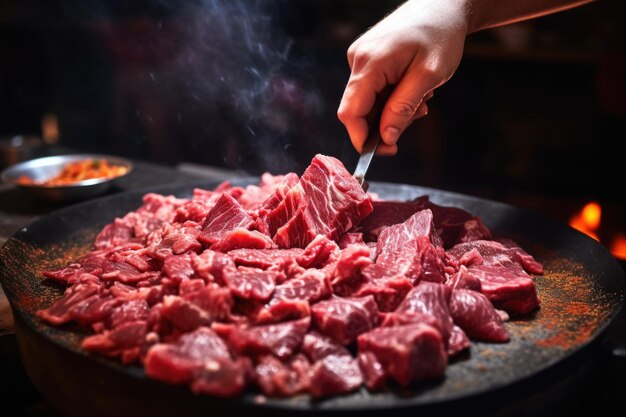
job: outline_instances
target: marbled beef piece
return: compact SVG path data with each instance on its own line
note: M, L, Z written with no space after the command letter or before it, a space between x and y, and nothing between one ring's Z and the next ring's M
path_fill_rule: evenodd
M450 337L453 325L453 320L449 309L449 305L451 294L451 289L442 284L423 281L410 291L395 311L395 314L400 315L407 313L411 314L415 313L433 317L435 326L439 330L446 345Z
M308 317L302 319L273 324L244 327L239 325L215 323L211 326L219 335L223 337L234 350L240 354L255 357L267 354L271 354L281 359L288 358L299 349L310 325L310 318Z
M104 292L103 286L92 281L84 283L80 283L69 288L65 292L64 296L56 300L52 305L47 308L37 312L37 316L42 319L51 324L58 325L70 322L72 319L71 309L73 308L86 300L91 300L91 296L98 296Z
M262 249L270 249L275 247L274 242L267 236L257 231L244 229L245 228L237 228L225 234L223 238L211 245L211 250L226 253L236 249L251 249L255 250Z
M416 213L403 223L385 228L381 233L377 243L377 256L375 264L363 270L363 274L370 279L376 279L386 276L405 276L416 283L422 280L441 282L445 281L444 268L445 253L441 247L442 241L434 230L433 217L431 210L423 210Z
M65 267L52 270L43 271L43 275L47 278L69 285L76 283L82 274L88 274L96 276L101 275L107 263L109 263L108 254L112 251L102 250L94 250L75 260L67 266Z
M201 326L207 326L216 320L226 320L229 318L233 304L233 299L229 289L218 286L214 284L210 284L195 291L186 293L180 296L170 295L164 297L161 312L162 317L168 320L175 327L183 332L187 332L195 329Z
M117 298L110 292L105 290L105 292L97 293L72 306L69 311L72 321L74 321L80 325L85 326L94 323L105 321L111 314L113 309L124 303L124 299Z
M452 329L450 338L448 342L447 352L450 357L454 356L469 348L471 343L469 338L467 334L463 331L464 330L455 324Z
M193 222L187 222L183 224L176 223L172 224L168 223L164 223L160 228L150 233L146 238L144 242L146 246L145 253L154 259L163 260L169 256L192 252L199 252L202 246L197 239L200 232L200 225Z
M272 298L265 304L261 306L251 314L247 314L257 323L273 323L281 321L297 319L310 316L310 304L331 295L332 291L327 277L323 272L315 269L309 269L281 284L276 286Z
M358 349L359 355L368 352L372 354L380 364L387 375L402 385L407 385L414 381L443 377L447 363L447 354L443 340L439 331L433 327L422 323L420 323L391 327L380 327L362 334L358 338Z
M493 304L497 308L515 315L523 315L528 314L538 308L540 304L533 280L520 267L519 269L511 267L507 268L484 265L469 267L467 272L481 281L481 291Z
M378 308L372 296L357 298L350 298L334 297L328 300L318 302L312 306L312 316L316 327L321 333L330 337L344 345L350 344L356 339L358 335L375 327L378 323Z
M152 378L173 384L191 384L192 389L196 392L219 396L233 396L238 394L244 389L246 382L246 365L241 361L233 359L225 342L212 329L201 327L194 331L183 335L173 344L160 343L153 346L148 350L144 363L146 374Z
M338 241L338 245L341 250L346 249L350 245L360 245L367 246L365 242L363 237L363 233L355 232L345 233Z
M246 186L242 194L237 199L244 209L251 213L258 212L260 208L273 204L267 200L274 195L278 189L285 187L291 188L296 183L298 179L297 175L293 173L289 173L285 175L273 175L267 172L262 174L258 185L250 185ZM291 184L291 186L282 184Z
M238 228L250 229L254 224L254 220L231 195L224 193L218 200L215 205L208 214L201 232L198 237L199 241L209 246L224 238L226 234Z
M229 256L219 252L213 251L209 249L204 251L200 255L191 254L191 261L192 267L196 274L208 282L222 282L224 271L236 269L233 261Z
M539 272L543 270L541 264L536 261L532 257L513 242L507 240L506 245L495 241L481 240L459 244L449 250L448 254L467 265L467 273L481 282L481 291L496 307L512 314L527 314L539 307L539 301L532 278L527 272L525 268L530 272Z
M167 222L171 222L175 216L177 208L184 204L188 201L184 199L178 199L172 196L164 196L152 193L144 195L142 206L136 210L127 214L121 218L117 218L111 223L103 228L96 238L94 244L95 249L110 249L130 243L134 243L141 242L145 236L161 227L161 225Z
M450 311L456 325L463 329L470 338L494 342L509 342L509 336L500 317L487 297L484 295L475 291L461 289L453 290L450 302Z
M481 292L486 295L496 308L504 310L508 313L521 315L529 313L539 307L539 301L536 288L531 276L526 272L537 273L544 271L542 265L515 243L511 241L505 241L506 244L489 240L479 240L471 242L458 244L448 251L449 255L457 259L461 263L467 265L467 273L481 282Z
M318 235L306 246L303 252L296 257L296 262L304 268L319 268L323 266L327 263L333 261L339 252L339 248L335 242L322 235Z
M379 361L375 354L370 351L363 351L358 353L358 361L361 371L363 379L363 382L368 389L373 391L381 389L384 385L388 376L383 364Z
M466 289L481 292L481 284L480 280L473 275L469 273L465 265L461 265L456 273L452 274L444 284L448 286L454 290L457 289Z
M134 237L134 229L131 225L119 218L116 218L113 222L107 225L100 231L95 240L94 245L95 249L106 250L111 249L115 247L129 243Z
M117 357L121 357L123 363L131 363L138 359L142 350L148 341L146 340L147 330L147 324L145 320L139 321L128 321L121 323L116 327L111 330L105 330L101 333L86 337L81 343L81 347L87 351L96 352L106 356Z
M283 397L290 396L308 391L310 387L310 364L304 355L297 355L288 362L284 362L271 355L267 355L260 358L255 369L255 375L256 383L264 394L273 397L279 396Z
M360 387L363 381L362 374L356 359L349 355L329 355L313 364L310 373L310 392L313 397L317 398L348 393L354 391Z
M337 295L346 296L352 295L358 291L365 278L362 274L362 270L374 263L370 257L370 249L365 245L350 245L341 251L331 268L329 273L333 290ZM363 296L368 295L366 292Z
M268 236L273 236L278 228L288 220L285 218L284 220L273 217L270 221L270 213L279 206L279 205L284 199L289 190L295 186L298 183L299 179L298 175L294 173L289 173L285 175L280 183L276 185L272 193L257 209L258 215L255 221L256 221L257 229Z
M242 299L251 300L267 301L271 298L274 291L278 273L276 272L249 268L248 270L234 269L227 269L223 271L221 282L228 287L233 295Z
M350 353L347 348L337 342L333 339L316 331L311 331L305 335L301 349L301 351L308 357L311 362L316 362L330 355L341 356L349 356Z
M279 300L302 300L314 303L331 295L332 291L330 284L326 275L321 271L313 269L305 270L305 271L293 278L275 287L274 299Z
M192 265L191 254L184 254L182 255L171 255L164 259L163 266L163 274L170 279L178 283L190 279L195 273Z
M372 212L372 204L370 199L340 161L332 157L320 155L316 155L301 177L299 182L286 194L284 199L268 216L268 223L275 225L270 228L270 232L278 226L273 236L273 240L282 248L297 247L304 247L318 235L323 235L332 240L338 240L340 236Z
M283 265L291 260L295 261L295 259L304 251L300 248L294 248L290 249L238 249L230 251L228 254L234 261L238 265L264 269L264 270L273 267L280 269Z
M409 202L389 201L373 201L373 213L359 224L356 230L363 233L367 241L376 241L382 231L387 227L404 222L417 212L429 208L433 213L433 219L436 230L441 237L445 247L451 247L458 243L481 239L487 239L491 237L491 231L482 223L480 219L461 209L456 207L441 206L430 202L428 196L423 196Z
M467 266L485 265L495 267L512 268L517 270L517 266L522 268L529 274L543 274L543 266L517 244L511 240L502 240L501 242L489 240L477 240L470 242L459 244L448 250L448 253L459 260L467 258L468 254L473 254L471 263L465 260L464 264L471 264ZM476 260L476 251L480 256L480 260Z
M355 230L362 233L365 241L377 241L381 231L390 226L403 223L416 213L426 208L425 200L423 198L407 202L393 201L372 201L373 208L372 213L356 226Z
M386 276L384 271L379 272L380 278L372 279L367 279L360 284L352 294L356 297L373 296L380 312L389 312L395 310L406 296L408 292L414 288L410 280L404 276L400 275L392 276ZM372 264L369 270L370 274L375 270L371 268L382 268Z
M544 271L541 263L534 259L534 257L528 253L523 249L514 241L510 239L497 239L497 241L507 248L514 252L516 258L520 263L526 272L530 273L528 274L542 275Z

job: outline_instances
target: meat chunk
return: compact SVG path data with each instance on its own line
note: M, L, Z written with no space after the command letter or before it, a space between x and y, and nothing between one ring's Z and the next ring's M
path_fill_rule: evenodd
M435 326L440 332L446 344L450 337L453 325L453 320L449 308L449 303L451 295L450 288L442 284L435 283L424 281L410 291L396 310L396 314L417 313L426 316L430 316L434 318L433 322Z
M280 224L272 238L281 248L296 247L304 247L318 235L322 235L332 240L337 240L344 233L371 213L372 209L371 200L341 163L336 158L320 155L316 155L301 177L299 183L288 192L283 200L268 216L268 222L275 225L271 230Z
M147 325L145 321L129 321L121 324L112 330L106 330L102 333L90 336L84 339L81 344L82 348L88 351L100 353L100 354L113 357L118 356L122 357L122 362L127 363L134 362L139 356L141 350L144 345L147 331Z
M228 269L223 272L222 279L226 286L231 290L232 294L243 299L261 300L264 301L270 299L274 291L277 274L276 272L259 270L247 270L245 271L233 269Z
M450 301L450 311L455 323L465 331L469 337L494 342L505 342L509 341L509 337L500 317L487 297L477 292L469 290L459 289L453 291Z
M273 324L254 326L246 328L235 325L216 324L212 325L216 332L226 338L229 344L239 353L254 356L266 354L272 354L279 358L286 358L291 356L300 346L310 324L310 320L308 317L303 319Z
M444 373L447 363L447 353L440 332L428 324L418 323L393 327L380 327L358 336L358 345L359 355L368 352L372 354L381 365L387 375L402 385L407 385L414 381L441 377Z
M331 337L341 344L346 345L354 341L358 335L375 327L378 323L378 310L375 302L372 296L358 298L343 298L337 297L324 301L319 302L312 307L312 316L315 324L321 333Z
M179 330L187 332L195 329L201 326L207 326L216 320L224 320L229 317L233 303L230 291L226 288L220 287L214 284L210 285L195 291L187 293L181 296L168 295L164 297L161 314Z
M460 208L443 206L432 203L426 195L408 202L390 201L379 201L373 202L373 213L360 223L357 230L362 231L368 240L377 240L382 230L390 226L404 222L417 212L429 208L433 214L435 228L442 239L444 247L451 247L458 243L491 238L491 232L480 220Z
M264 394L271 396L289 396L308 391L310 386L310 365L307 359L301 355L297 355L294 359L286 363L270 355L261 357L255 369L257 385L260 387Z
M144 361L146 374L151 377L168 383L177 384L189 383L195 392L219 396L231 396L239 394L245 388L246 378L246 368L242 362L233 360L224 341L212 329L201 327L192 332L182 335L175 344L156 344L149 349Z
M72 320L71 309L93 296L98 294L103 290L102 286L92 282L89 282L83 285L77 285L68 289L63 297L57 300L48 308L37 312L37 316L51 324L57 325L66 323Z
M321 397L349 393L359 388L363 380L360 368L356 359L348 355L329 355L315 363L311 369L310 384L310 391L313 397Z
M208 214L204 224L203 229L198 238L200 242L211 245L224 238L226 234L238 228L249 229L254 223L254 219L248 215L246 211L241 206L231 195L224 193L222 195Z
M382 231L377 243L377 255L376 264L367 268L363 272L369 279L376 279L385 276L402 275L416 282L420 280L427 280L437 282L443 282L445 278L443 259L445 255L441 246L441 240L434 229L433 216L431 210L423 210L411 216L406 222L386 228Z
M538 308L540 303L536 292L536 288L532 280L521 268L517 270L513 268L494 267L485 265L481 265L468 268L468 272L481 281L481 292L493 303L495 307L504 310L508 313L520 315L524 315L529 313Z
M307 333L303 341L301 351L313 362L318 361L330 355L343 356L349 356L350 354L346 348L331 338L323 335L315 331Z
M536 289L531 277L524 268L528 268L531 271L542 271L541 265L515 244L509 241L507 245L493 241L481 240L455 245L448 253L460 262L468 265L466 272L475 279L479 280L481 284L481 291L496 307L513 314L527 314L536 309L539 305Z
M248 249L238 249L230 251L228 254L234 261L238 265L264 269L274 268L279 269L285 264L293 260L294 262L302 253L304 249L298 248L293 248L289 249L258 249L254 250Z

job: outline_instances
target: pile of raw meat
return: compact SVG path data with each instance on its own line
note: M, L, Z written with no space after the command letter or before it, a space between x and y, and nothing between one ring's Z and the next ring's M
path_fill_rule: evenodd
M387 384L407 385L416 381L443 377L449 358L468 348L472 339L499 343L510 340L503 323L510 314L525 315L540 305L531 274L542 274L542 266L511 240L492 240L490 231L477 218L460 209L435 205L424 196L410 202L372 201L338 160L318 154L300 178L294 172L283 176L263 175L259 186L233 187L226 182L212 191L196 189L191 200L147 193L140 208L106 226L98 235L92 251L63 269L44 272L45 276L68 285L65 295L37 315L50 324L76 323L96 333L83 339L82 347L88 351L120 359L124 363L141 362L147 376L173 384L189 384L193 392L232 397L253 386L268 396L289 396L304 392L319 397L352 392L363 385L373 391Z

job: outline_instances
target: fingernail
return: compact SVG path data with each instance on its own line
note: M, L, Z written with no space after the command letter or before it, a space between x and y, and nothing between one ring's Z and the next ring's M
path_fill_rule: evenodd
M398 140L400 134L400 130L398 128L394 127L388 127L383 131L384 139L385 143L386 143L390 145L395 144Z

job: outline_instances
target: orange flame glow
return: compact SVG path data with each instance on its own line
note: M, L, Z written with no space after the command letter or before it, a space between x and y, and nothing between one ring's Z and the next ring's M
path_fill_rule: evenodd
M626 235L622 234L617 234L613 239L610 248L611 253L617 258L624 260L626 260Z
M596 202L589 202L583 207L581 211L575 214L570 218L569 225L575 229L581 231L599 242L599 239L596 233L600 225L602 210L600 205Z

